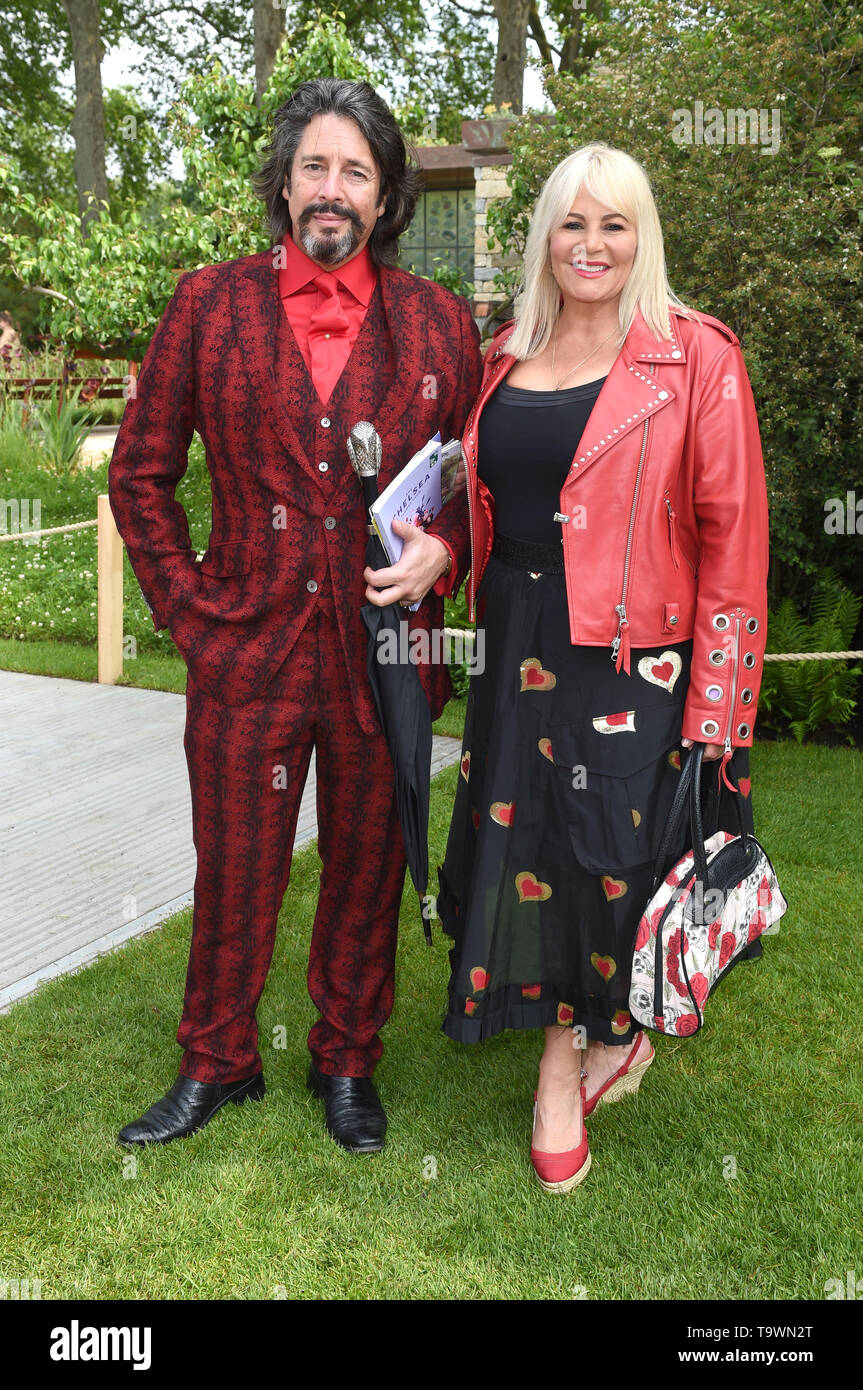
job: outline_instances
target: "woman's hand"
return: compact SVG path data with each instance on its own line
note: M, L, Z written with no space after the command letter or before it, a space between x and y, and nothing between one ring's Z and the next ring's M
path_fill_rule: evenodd
M366 567L363 576L367 583L366 598L372 604L382 607L398 601L406 605L421 600L447 568L449 552L443 542L419 528L396 519L392 524L393 531L404 543L401 557L396 565L376 570Z
M717 760L724 754L724 745L709 743L704 746L703 759L706 761ZM689 748L693 747L693 741L687 738L681 738L682 747Z

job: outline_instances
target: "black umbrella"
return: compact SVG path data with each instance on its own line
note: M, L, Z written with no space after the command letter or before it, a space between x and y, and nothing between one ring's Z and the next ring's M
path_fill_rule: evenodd
M367 673L394 768L397 804L409 870L420 901L426 942L432 944L431 928L425 901L428 883L428 833L432 739L432 722L428 701L421 684L417 666L408 660L389 660L393 653L406 654L407 642L399 642L400 626L406 620L400 605L395 603L382 607L365 603L360 614L369 635ZM369 422L359 422L351 431L347 446L351 462L362 484L366 509L376 500L382 449L380 437ZM373 526L369 524L366 563L372 570L388 567L391 563Z

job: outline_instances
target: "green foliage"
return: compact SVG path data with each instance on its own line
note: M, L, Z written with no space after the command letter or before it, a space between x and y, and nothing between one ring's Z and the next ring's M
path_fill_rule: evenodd
M216 63L206 72L190 75L170 115L170 127L182 150L189 196L152 208L146 217L133 199L116 207L102 207L83 238L76 208L33 194L17 161L0 155L0 194L17 207L21 225L0 227L0 241L8 268L23 284L51 290L41 301L42 325L55 341L140 360L182 270L260 252L269 245L264 208L251 186L272 113L301 80L323 74L366 79L379 86L381 78L354 49L339 17L310 20L302 29L303 47L282 46L260 110L255 104L253 88ZM140 170L130 165L127 176L134 186ZM118 120L139 118L131 107Z
M22 403L8 400L0 391L0 478L5 474L16 482L24 472L38 468L44 461L43 452L34 431L24 423L24 412ZM3 492L3 497L9 498L9 492Z
M129 204L139 207L148 201L152 184L168 172L168 145L166 134L150 109L143 104L133 88L125 87L105 90L103 98L107 163L109 171L110 206L113 217L121 216L124 205Z
M41 435L41 445L48 464L58 472L68 474L75 470L83 443L92 428L92 417L89 410L82 410L80 404L80 386L60 400L59 390L54 399L36 403L32 408L33 419Z
M93 528L43 537L39 542L16 541L0 544L0 638L19 640L50 637L86 645L96 642L96 610L97 529ZM39 436L34 430L30 436L34 446L28 454L6 455L0 428L0 498L17 499L22 518L28 506L31 530L36 501L41 513L39 527L48 528L96 518L98 494L107 492L108 461L67 473L47 470L43 451L33 452ZM189 466L175 493L188 515L192 546L202 553L206 548L211 527L210 478L200 437L194 436L189 452ZM139 654L176 653L168 631L156 632L125 550L123 634L134 637Z
M470 298L473 292L473 284L469 279L460 265L448 261L437 256L433 258L434 270L430 278L435 282L442 285L454 293Z
M758 709L773 724L788 725L797 741L828 725L844 725L853 717L857 706L856 691L862 666L840 661L765 662ZM808 652L849 650L863 603L828 568L819 574L811 600L808 618L799 612L789 598L785 598L769 617L767 650L771 652Z
M859 440L863 431L863 382L859 306L863 289L860 147L863 142L863 105L860 80L863 38L855 5L810 6L805 0L635 0L608 23L585 17L585 31L597 48L596 60L582 76L546 74L546 89L557 111L550 124L525 118L513 130L512 199L489 209L489 229L509 252L521 253L533 204L548 173L566 154L587 141L603 140L640 158L650 175L662 220L671 285L684 300L728 323L741 339L759 413L771 509L773 601L807 585L818 568L830 564L859 592L863 591L863 558L859 547L824 533L824 498L844 494L859 478ZM752 144L675 143L679 111L693 111L699 100L705 108L762 110L781 139L774 154ZM511 291L519 277L517 269L504 276Z
M445 598L445 625L449 628L466 631L475 631L475 624L469 622L466 589L463 585L455 599ZM451 664L450 673L455 695L459 700L467 696L470 682L470 662L466 661L459 664Z
M386 81L385 76L368 62L365 53L347 33L345 13L339 9L325 14L318 10L300 24L292 36L280 49L273 75L267 89L265 109L272 111L284 101L291 90L305 81L325 77L336 77L356 81L367 81L375 86Z

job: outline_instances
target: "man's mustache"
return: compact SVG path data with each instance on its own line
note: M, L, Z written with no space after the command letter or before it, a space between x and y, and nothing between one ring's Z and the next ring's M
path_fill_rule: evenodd
M359 231L363 231L363 224L359 216L354 209L340 205L336 203L330 204L320 204L311 206L305 209L300 216L299 223L300 227L305 226L314 215L330 215L348 218Z

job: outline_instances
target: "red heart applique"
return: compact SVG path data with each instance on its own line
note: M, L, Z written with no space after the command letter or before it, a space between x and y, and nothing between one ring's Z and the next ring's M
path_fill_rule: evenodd
M470 763L471 756L470 751L466 751L462 758L460 768L461 774L466 782L469 780Z
M546 883L538 880L532 872L524 871L515 876L515 884L520 902L531 900L546 901L551 895L551 887Z
M559 1003L557 1013L557 1021L559 1025L564 1025L570 1023L574 1016L574 1011L571 1005L564 1003Z
M618 880L605 874L601 879L603 890L608 901L623 896L628 890L628 884L623 880Z
M515 807L515 802L506 803L496 802L491 805L490 812L491 818L499 824L504 826L509 827L513 824Z
M590 958L592 965L605 980L609 980L615 973L617 968L616 963L612 957L607 955L602 956L594 952Z
M473 992L476 993L480 992L486 988L489 980L488 972L482 967L473 967L470 972L469 976Z
M738 779L738 785L742 796L747 797L749 796L751 788L751 779L742 777Z
M682 659L679 653L672 651L663 651L658 658L647 655L638 661L638 671L642 678L667 690L672 691L682 670Z
M538 658L530 658L521 663L520 671L521 675L521 691L531 690L552 690L556 685L556 676L551 672L544 669Z
M538 1000L541 995L541 984L533 984L529 985L522 985L521 991L523 998L531 1000Z

